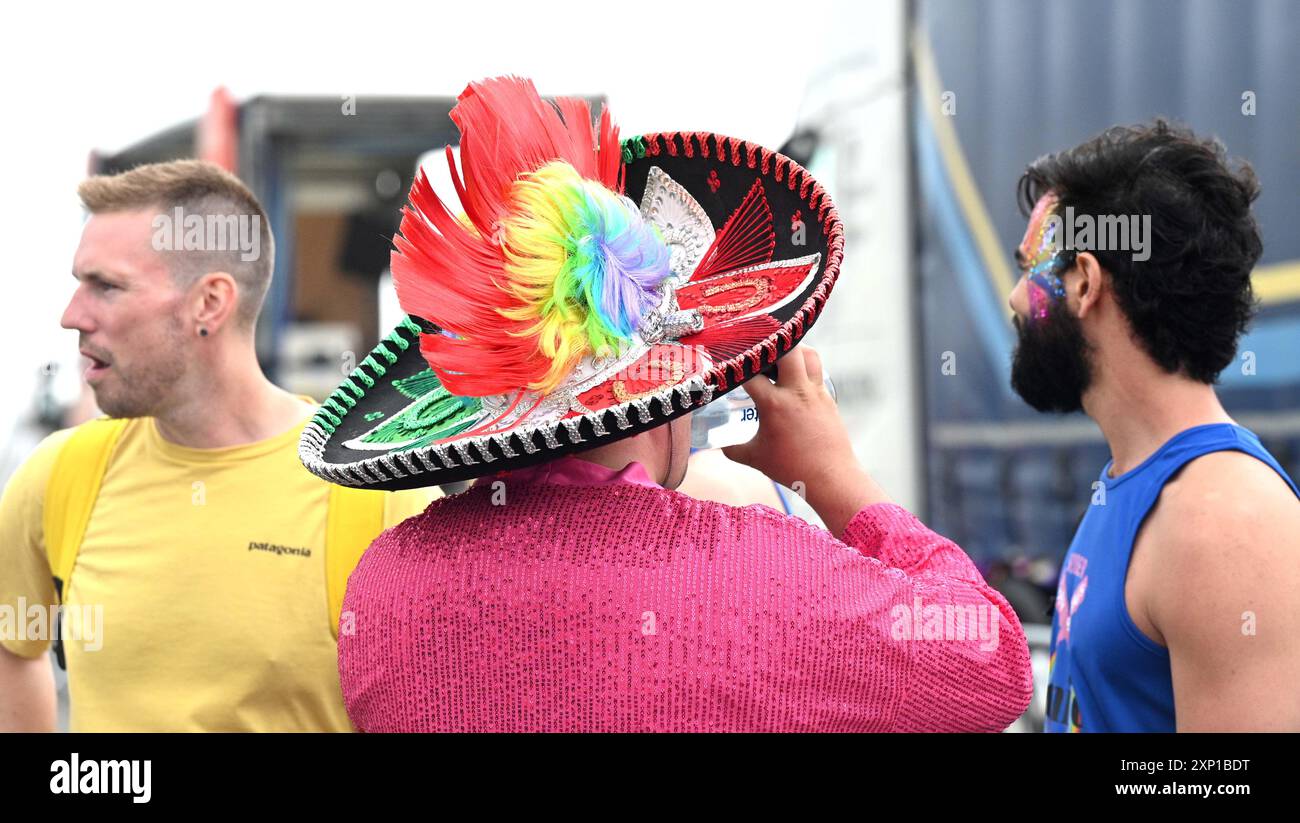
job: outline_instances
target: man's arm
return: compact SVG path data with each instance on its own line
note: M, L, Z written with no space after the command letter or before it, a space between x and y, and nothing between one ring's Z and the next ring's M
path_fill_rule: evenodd
M1196 459L1166 487L1144 530L1149 534L1157 578L1147 598L1147 612L1170 652L1178 731L1300 730L1300 635L1300 502L1276 473L1260 460L1238 452L1219 452Z
M0 732L53 732L57 730L57 698L50 657L46 652L29 659L17 655L0 646Z
M30 608L52 606L58 602L45 549L43 530L44 496L55 459L73 430L62 430L47 437L5 483L0 499L0 607L12 610L16 620L9 622L7 636L0 636L0 731L54 731L56 727L56 696L49 654L50 640L46 638L28 638L15 630Z

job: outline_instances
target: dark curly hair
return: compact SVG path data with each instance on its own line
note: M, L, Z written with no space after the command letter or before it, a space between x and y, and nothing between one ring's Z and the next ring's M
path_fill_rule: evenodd
M1151 124L1113 127L1077 147L1035 160L1018 181L1018 201L1026 216L1040 197L1052 191L1058 197L1060 214L1072 206L1076 215L1150 215L1149 259L1135 262L1130 251L1090 250L1110 277L1120 306L1145 350L1161 368L1211 385L1235 356L1237 343L1256 310L1250 276L1263 248L1251 205L1259 193L1259 184L1249 163L1229 164L1223 144L1216 139L1202 139L1183 126L1158 118Z

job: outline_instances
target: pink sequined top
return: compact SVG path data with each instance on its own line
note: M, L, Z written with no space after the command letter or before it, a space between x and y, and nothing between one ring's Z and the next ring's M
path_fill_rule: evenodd
M694 499L654 484L638 462L618 472L571 457L481 480L467 492L442 500L376 538L350 578L343 609L354 625L338 641L341 685L349 717L361 731L997 731L1021 716L1033 694L1026 636L1008 602L987 584L962 550L892 503L866 506L853 517L842 538L761 505L738 508Z

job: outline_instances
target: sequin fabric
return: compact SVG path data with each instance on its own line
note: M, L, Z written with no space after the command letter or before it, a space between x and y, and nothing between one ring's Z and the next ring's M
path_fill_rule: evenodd
M1013 611L959 548L892 503L867 506L854 516L841 539L762 505L738 508L694 499L657 486L635 462L619 473L571 457L481 481L461 495L443 499L375 539L350 578L343 609L355 629L339 636L340 680L349 716L359 730L370 732L998 731L1020 717L1032 696L1032 678L1026 638ZM912 612L934 606L986 611L995 635L908 639Z

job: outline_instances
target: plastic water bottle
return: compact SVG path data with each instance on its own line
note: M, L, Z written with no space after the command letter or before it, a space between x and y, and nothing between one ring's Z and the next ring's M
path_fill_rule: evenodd
M759 423L759 412L749 394L741 386L701 409L694 411L691 416L691 448L696 449L720 448L746 442L756 434ZM824 369L824 383L833 400L838 398L829 374ZM768 379L760 374L751 379Z

